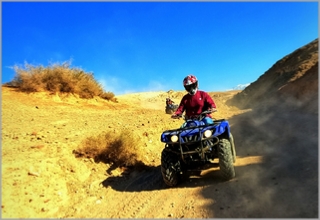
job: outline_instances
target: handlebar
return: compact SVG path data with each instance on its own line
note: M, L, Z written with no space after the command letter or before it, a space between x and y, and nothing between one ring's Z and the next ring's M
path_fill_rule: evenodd
M176 119L182 118L182 115L172 115L171 118Z
M205 115L210 114L217 111L217 109L213 108L212 109L204 111L194 118L196 118L200 120L205 116ZM182 114L180 115L172 115L171 118L176 119L178 119L184 117Z

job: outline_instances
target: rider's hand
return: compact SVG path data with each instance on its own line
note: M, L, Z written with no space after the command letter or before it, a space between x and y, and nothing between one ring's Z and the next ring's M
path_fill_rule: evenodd
M210 111L212 113L217 111L217 109L215 108L209 108L208 111Z
M170 116L172 117L170 118L177 119L181 117L182 116L178 114L174 114Z

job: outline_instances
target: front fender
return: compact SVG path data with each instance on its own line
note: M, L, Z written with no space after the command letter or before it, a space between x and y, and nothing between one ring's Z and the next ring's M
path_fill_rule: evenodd
M226 133L228 139L230 136L230 129L228 121L227 121L223 119L222 120L218 120L213 123L215 124L208 125L204 125L192 127L187 127L173 130L169 130L165 131L162 133L160 138L161 142L167 143L171 142L170 138L172 135L176 135L180 137L190 136L194 135L198 133L202 133L207 130L211 130L213 131L213 135L211 135L216 137Z

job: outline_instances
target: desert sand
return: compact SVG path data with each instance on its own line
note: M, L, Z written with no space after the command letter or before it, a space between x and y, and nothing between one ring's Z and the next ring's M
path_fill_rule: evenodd
M165 111L165 99L169 94L177 104L185 92L157 92L139 93L117 96L118 103L97 99L84 100L71 95L65 96L56 94L40 93L29 94L18 92L11 88L2 87L2 218L251 218L318 218L318 115L305 114L290 108L285 114L276 110L261 112L251 109L239 109L224 103L240 91L210 92L217 105L218 111L212 115L217 119L226 118L230 123L237 150L237 160L235 164L236 177L229 181L221 181L219 168L212 168L202 172L200 176L194 176L173 188L167 187L163 182L160 171L160 157L164 144L159 141L162 131L179 127L183 120L173 120ZM139 142L144 148L143 157L148 169L128 170L86 158L76 157L73 152L85 138L95 135L103 131L114 133L127 129L141 137Z

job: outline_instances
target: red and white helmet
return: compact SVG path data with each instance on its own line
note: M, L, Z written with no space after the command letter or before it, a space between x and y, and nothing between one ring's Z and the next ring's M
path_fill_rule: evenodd
M196 77L197 76L191 75L189 75L184 78L183 83L184 87L186 90L190 95L194 95L197 91L198 87L198 81Z

